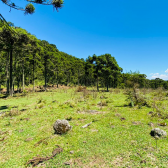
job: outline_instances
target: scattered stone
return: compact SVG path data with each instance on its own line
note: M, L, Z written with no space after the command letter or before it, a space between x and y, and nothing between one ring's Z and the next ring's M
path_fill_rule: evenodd
M86 143L86 141L83 141L83 143Z
M98 130L96 129L92 129L91 132L98 132Z
M27 142L33 140L33 138L27 138L25 141Z
M133 121L132 124L135 125L140 125L142 123L139 121Z
M87 124L81 127L81 128L85 128L92 124L92 122L91 122Z
M147 124L152 127L154 127L154 123L150 122Z
M99 111L95 110L87 110L88 113L97 113Z
M63 163L66 165L70 165L72 163L68 162Z
M24 131L22 128L21 130L17 131L20 133Z
M166 137L167 135L166 131L162 130L159 128L155 128L151 130L150 135L154 137Z
M74 154L74 151L70 151L70 154Z
M59 119L54 123L53 127L55 131L56 134L63 134L69 131L72 127L73 126L70 126L68 121L64 119L65 120L59 120Z

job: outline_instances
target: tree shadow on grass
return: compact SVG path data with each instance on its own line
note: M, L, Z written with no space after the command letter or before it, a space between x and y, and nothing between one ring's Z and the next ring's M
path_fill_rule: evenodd
M6 94L0 94L0 99L3 98L7 98L9 96Z
M3 110L8 109L8 106L0 106L0 110Z

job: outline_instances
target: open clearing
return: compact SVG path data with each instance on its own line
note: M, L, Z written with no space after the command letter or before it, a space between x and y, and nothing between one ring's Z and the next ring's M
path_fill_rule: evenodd
M12 97L0 99L0 167L7 168L13 168L32 167L31 164L27 165L25 164L34 157L40 156L43 157L51 156L53 150L59 146L64 149L62 152L51 159L38 164L37 167L81 167L85 168L96 167L129 167L133 168L144 167L158 167L167 168L168 162L168 138L159 139L157 143L157 150L156 148L156 140L149 135L152 128L148 123L152 122L154 127L160 128L166 131L168 130L168 126L158 126L159 123L168 123L168 119L164 119L157 116L153 116L148 112L156 110L152 108L144 106L140 107L137 106L133 107L127 106L126 95L122 93L125 90L113 89L109 92L95 92L87 91L77 92L75 88L68 89L66 88L52 90L47 92L29 93L24 96L19 94L12 98ZM54 134L53 125L57 119L67 119L72 127L72 129L67 134L61 135ZM156 101L161 102L166 110L168 104L167 97ZM86 128L80 128L88 123L92 123ZM153 93L152 91L148 96L152 99ZM156 93L154 97L158 97Z

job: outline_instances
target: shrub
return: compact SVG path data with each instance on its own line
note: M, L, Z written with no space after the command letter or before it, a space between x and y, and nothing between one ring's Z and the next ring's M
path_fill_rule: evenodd
M125 93L127 96L126 102L127 101L129 106L133 107L137 105L138 105L140 109L142 106L149 106L149 104L148 104L145 96L141 94L138 88L137 89L137 85L134 85L133 89L127 89Z

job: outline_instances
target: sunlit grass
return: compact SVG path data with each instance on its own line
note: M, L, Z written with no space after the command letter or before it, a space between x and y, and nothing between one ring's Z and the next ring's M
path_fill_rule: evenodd
M25 163L30 159L38 155L45 157L51 155L53 150L58 145L63 148L64 151L50 160L45 162L45 167L68 167L64 162L69 162L71 167L157 167L167 167L168 161L168 142L167 138L158 140L158 150L155 149L155 141L150 135L151 127L147 124L152 121L158 128L157 124L161 122L167 122L167 119L163 120L155 117L151 117L148 113L154 109L147 107L142 107L142 108L125 106L127 102L125 101L126 97L121 90L114 90L111 92L106 92L94 93L90 91L89 93L77 92L75 88L71 89L58 89L51 92L31 93L27 95L4 99L0 99L0 107L7 107L0 110L1 111L8 111L0 117L0 131L3 132L7 131L7 133L0 135L0 139L5 137L4 141L0 141L0 167L6 168L13 167L25 167ZM73 129L64 135L58 135L54 134L53 125L57 119L69 119L69 122ZM7 115L12 109L16 109L19 111L18 115ZM93 123L85 129L81 128L84 125L91 122ZM46 141L41 143L37 146L35 146L38 142L46 137ZM108 105L102 106L99 104L101 101L105 101ZM96 110L98 113L90 113L89 110ZM161 127L161 129L167 130L167 127ZM73 154L69 152L73 150Z

